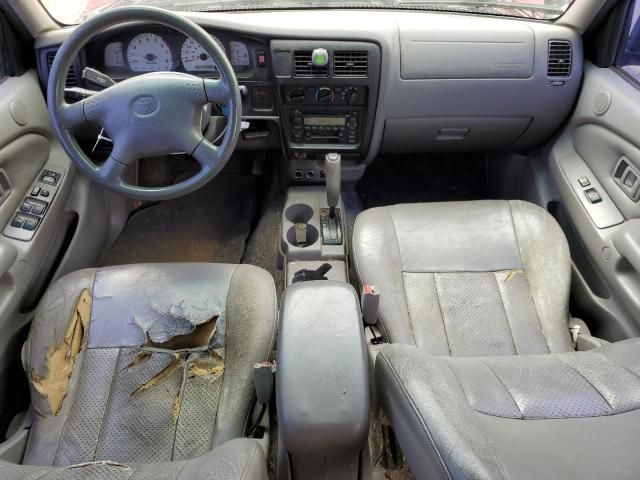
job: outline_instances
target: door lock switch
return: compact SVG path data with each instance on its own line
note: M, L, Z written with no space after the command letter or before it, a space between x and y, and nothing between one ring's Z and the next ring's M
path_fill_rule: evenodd
M591 185L591 183L588 178L589 177L583 176L578 178L578 181L581 187L587 187Z

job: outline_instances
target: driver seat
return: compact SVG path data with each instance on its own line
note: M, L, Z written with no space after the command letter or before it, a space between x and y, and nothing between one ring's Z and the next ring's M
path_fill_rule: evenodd
M267 479L266 464L261 446L253 439L243 439L253 397L253 364L270 359L276 331L276 296L273 280L267 272L251 265L185 264L142 264L77 271L57 281L48 291L37 309L22 359L30 382L32 426L23 465L0 464L1 478L250 479Z

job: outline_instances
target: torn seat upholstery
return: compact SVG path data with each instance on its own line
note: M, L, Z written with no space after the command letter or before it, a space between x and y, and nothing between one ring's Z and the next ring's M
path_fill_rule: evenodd
M25 368L31 380L33 423L24 462L27 466L70 467L63 470L47 470L53 478L90 478L79 470L101 470L100 478L237 478L266 478L266 466L260 446L253 440L242 438L254 393L252 366L269 358L276 333L276 304L274 283L268 272L249 265L205 264L143 264L77 271L57 281L48 291L38 308L24 353ZM0 476L10 471L28 467L3 467ZM58 372L70 370L68 378Z

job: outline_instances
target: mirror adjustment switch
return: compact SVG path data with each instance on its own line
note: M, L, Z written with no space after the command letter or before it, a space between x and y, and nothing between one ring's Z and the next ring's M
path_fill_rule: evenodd
M588 188L590 189L585 190L585 194L590 202L593 204L599 203L603 200L601 196L596 189L592 188Z

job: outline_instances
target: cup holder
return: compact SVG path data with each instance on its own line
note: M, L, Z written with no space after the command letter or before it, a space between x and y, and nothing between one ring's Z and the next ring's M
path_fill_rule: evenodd
M291 245L300 248L305 248L312 245L317 241L319 237L319 233L318 229L308 223L306 226L306 242L298 242L296 232L296 225L289 228L286 235L287 242Z
M307 223L313 216L313 210L310 206L306 204L299 203L291 205L286 209L285 214L285 218L289 221L293 223Z

